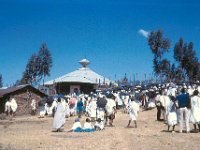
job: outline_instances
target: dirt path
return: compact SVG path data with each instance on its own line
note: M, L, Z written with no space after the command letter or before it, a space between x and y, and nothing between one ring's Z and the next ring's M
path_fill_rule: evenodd
M71 150L134 150L153 150L168 149L173 150L177 149L179 150L186 149L191 150L189 149L199 150L200 146L200 133L188 133L190 134L176 132L176 133L167 132L167 126L161 122L155 121L156 109L148 111L140 112L138 120L138 128L125 128L128 122L128 115L121 112L116 113L116 118L114 122L115 127L106 127L104 131L89 133L84 133L62 132L58 133L56 132L52 132L52 118L47 117L45 118L41 118L29 116L18 117L11 121L5 120L0 122L0 150L4 149L11 150L60 150L64 149ZM76 117L71 117L66 119L65 130L69 131ZM82 124L84 123L85 117L81 119ZM178 125L175 130L178 131Z

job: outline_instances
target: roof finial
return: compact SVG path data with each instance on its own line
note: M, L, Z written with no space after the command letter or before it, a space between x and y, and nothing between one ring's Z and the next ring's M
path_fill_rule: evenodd
M90 61L86 59L82 59L82 60L78 62L85 68L87 68L87 67L90 63Z

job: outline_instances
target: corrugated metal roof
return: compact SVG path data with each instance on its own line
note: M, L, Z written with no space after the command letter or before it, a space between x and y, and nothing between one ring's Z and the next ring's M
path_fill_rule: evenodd
M45 94L32 86L27 84L23 85L21 85L8 88L4 89L0 89L0 97L2 97L7 94L12 93L19 90L24 88L30 86L30 87L35 89L39 91L37 92L39 92L45 95Z
M56 80L52 80L44 83L46 84L44 85L49 85L54 83L65 82L76 82L83 83L98 84L100 82L101 84L105 82L106 84L110 84L111 81L108 79L100 75L93 71L89 68L85 67L81 67L83 68L80 68L74 71L62 76L55 79Z

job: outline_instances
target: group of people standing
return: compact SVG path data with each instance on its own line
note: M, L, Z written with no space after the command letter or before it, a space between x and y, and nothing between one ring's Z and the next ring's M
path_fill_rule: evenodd
M174 88L170 87L163 89L159 90L156 97L155 96L157 111L157 120L161 122L161 115L163 116L163 120L168 124L168 131L172 126L172 132L175 132L175 127L178 123L179 125L179 132L182 133L185 125L186 129L186 133L188 133L191 131L190 127L190 123L192 123L194 127L194 132L200 132L200 101L199 92L197 87L185 86L179 86L181 87ZM198 129L197 131L197 127L198 125Z
M57 102L57 106L55 110L54 118L53 123L53 128L57 131L63 130L63 127L65 123L65 117L66 117L65 113L66 109L70 109L69 110L69 112L73 112L74 113L69 116L77 116L78 119L81 119L83 114L89 118L85 121L88 122L94 122L96 121L94 128L98 130L102 130L107 123L108 120L111 127L113 125L113 121L115 117L116 109L116 105L115 100L111 98L107 98L103 95L94 96L94 95L90 97L81 95L82 96L76 96L78 97L73 96L67 100L67 102L69 106L70 107L66 108L63 104L62 98L58 98ZM75 124L79 124L78 121L75 121Z
M4 109L5 113L10 117L11 121L12 119L15 115L16 111L18 107L16 100L11 96L12 97L9 97L5 104L5 111Z

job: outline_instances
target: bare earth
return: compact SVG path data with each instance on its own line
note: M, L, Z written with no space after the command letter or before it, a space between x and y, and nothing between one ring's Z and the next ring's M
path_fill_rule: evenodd
M154 110L140 112L138 120L138 128L125 128L128 122L128 114L125 114L119 111L116 115L114 122L115 127L106 127L104 131L88 133L79 133L67 132L71 128L74 121L76 117L71 117L66 119L65 132L52 132L52 122L53 118L48 117L44 118L39 118L35 116L30 116L16 117L13 121L4 120L0 121L0 149L3 150L60 150L64 149L69 150L165 150L169 149L172 150L177 149L184 150L188 149L199 150L200 148L200 133L178 133L179 126L175 127L176 133L167 132L167 126L161 122L156 121L156 109L152 109ZM81 120L82 124L85 122L85 116Z

